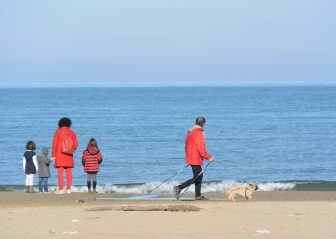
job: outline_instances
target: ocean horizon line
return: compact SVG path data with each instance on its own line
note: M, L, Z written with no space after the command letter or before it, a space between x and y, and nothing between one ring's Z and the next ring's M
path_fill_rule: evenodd
M230 83L218 84L214 83L208 84L191 84L187 83L179 84L167 84L145 83L141 83L119 84L104 83L88 84L66 84L62 83L56 84L43 84L38 83L34 84L25 84L16 83L14 84L0 83L0 89L3 88L179 88L192 87L190 88L206 87L210 88L215 87L268 87L336 87L336 82L302 82L280 83L269 83L262 82L258 83Z

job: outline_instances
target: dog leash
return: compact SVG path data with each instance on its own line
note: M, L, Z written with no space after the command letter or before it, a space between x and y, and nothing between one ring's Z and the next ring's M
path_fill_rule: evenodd
M251 188L245 187L245 199L249 199L248 198L246 194L247 189L248 190L252 193L254 192L250 189Z
M190 166L191 165L186 165L185 167L180 170L176 172L171 176L162 182L154 188L148 191L146 194L150 194L151 193L158 188L163 184L167 182L174 177L183 172L186 168Z

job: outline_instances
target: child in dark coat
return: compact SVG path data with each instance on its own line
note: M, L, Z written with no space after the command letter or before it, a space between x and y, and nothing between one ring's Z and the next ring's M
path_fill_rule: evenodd
M99 166L102 162L102 156L98 147L97 142L96 140L92 138L89 142L87 148L83 153L82 160L82 165L84 166L84 170L87 174L87 181L88 193L92 193L91 188L91 182L92 180L93 188L93 193L97 193L96 189L97 181L97 174L99 171Z
M38 171L38 167L37 160L35 152L36 146L34 142L32 141L28 141L26 145L26 150L23 156L23 169L25 173L26 177L25 184L25 192L29 193L30 192L34 192L33 190L33 186L34 176L37 172Z
M37 159L39 171L38 170L39 181L38 186L39 184L39 192L42 193L49 193L48 183L48 179L50 176L50 172L49 165L50 165L52 161L48 156L48 148L44 147L42 150L42 154L37 157Z

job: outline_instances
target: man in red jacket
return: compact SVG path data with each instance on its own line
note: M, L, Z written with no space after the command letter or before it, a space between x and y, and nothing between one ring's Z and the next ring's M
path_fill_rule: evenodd
M207 198L201 195L201 186L203 175L202 170L203 158L209 161L213 161L215 159L211 155L207 153L206 149L204 136L203 132L204 128L206 122L204 117L197 117L195 126L190 129L187 134L187 139L186 137L185 145L186 163L191 166L193 173L193 178L188 180L180 185L174 186L174 190L175 196L178 200L180 194L183 189L189 186L194 183L195 185L195 200L208 200Z

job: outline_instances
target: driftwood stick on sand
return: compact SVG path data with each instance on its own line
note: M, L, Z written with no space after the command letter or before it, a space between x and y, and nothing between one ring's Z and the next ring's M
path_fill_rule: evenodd
M107 206L95 207L90 209L86 209L86 211L161 211L180 212L196 212L201 210L201 209L195 206L187 205L170 205L168 206Z

